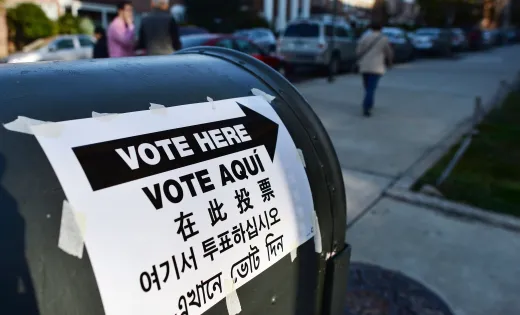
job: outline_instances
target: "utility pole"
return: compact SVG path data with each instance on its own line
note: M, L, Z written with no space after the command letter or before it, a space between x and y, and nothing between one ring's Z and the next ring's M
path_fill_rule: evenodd
M338 6L338 1L340 0L331 0L333 1L333 5L332 26L332 34L331 39L329 43L331 47L330 52L331 50L330 60L329 58L328 74L329 74L328 78L328 82L330 83L334 82L335 78L335 76L331 62L332 62L333 54L335 46L336 25L336 21ZM334 67L338 68L340 66L338 65L334 65ZM336 61L334 62L338 62L340 61Z

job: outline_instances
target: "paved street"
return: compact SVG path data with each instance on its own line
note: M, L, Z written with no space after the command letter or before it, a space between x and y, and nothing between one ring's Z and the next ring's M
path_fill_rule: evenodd
M455 60L427 59L397 66L384 77L377 92L375 109L371 118L362 118L360 105L363 93L359 76L347 75L340 77L332 85L322 78L296 84L322 120L334 143L343 171L347 194L349 232L346 237L353 246L353 260L367 262L402 271L430 287L447 301L456 313L461 315L516 314L520 311L520 302L517 297L520 290L520 238L518 234L485 225L456 220L429 210L381 197L383 191L392 185L416 162L453 130L462 121L472 115L475 98L479 95L485 103L492 99L502 80L512 81L520 69L520 46L509 46L486 52L468 54Z

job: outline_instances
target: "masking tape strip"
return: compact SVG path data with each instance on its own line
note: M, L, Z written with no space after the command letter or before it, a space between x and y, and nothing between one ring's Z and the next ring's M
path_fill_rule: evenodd
M65 252L80 259L82 258L84 247L84 242L83 237L85 229L85 218L83 214L74 212L68 201L64 200L63 204L60 231L59 235L58 246L61 249Z
M154 113L156 113L162 115L166 115L166 107L163 105L152 103L150 103L150 105L149 110L150 110Z
M297 247L295 248L290 252L291 262L295 262L294 261L297 257Z
M316 253L321 253L322 251L322 240L321 235L320 228L317 215L315 211L314 212L314 219L313 223L315 232L314 238L315 248Z
M251 93L256 96L260 96L264 98L268 103L271 103L275 98L275 96L270 95L256 88L252 88L254 89L251 89Z
M207 96L207 101L211 103L213 111L214 109L215 111L215 106L214 101L211 97Z
M116 117L118 115L114 113L100 113L93 111L92 112L92 117L97 119L101 121L109 121Z
M4 124L3 123L4 128L11 131L23 133L32 135L33 133L30 127L33 126L47 123L49 122L29 118L24 116L18 116L14 121Z
M304 167L306 168L305 158L304 157L303 153L301 149L297 148L297 151L299 155L301 161Z
M229 315L234 315L239 314L242 310L241 306L236 290L232 290L226 297L226 304L228 312Z

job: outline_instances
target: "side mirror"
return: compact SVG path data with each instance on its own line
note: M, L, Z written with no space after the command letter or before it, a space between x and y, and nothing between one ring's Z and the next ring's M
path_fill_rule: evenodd
M53 52L57 51L57 47L54 45L50 45L52 46L49 46L48 50L49 52Z

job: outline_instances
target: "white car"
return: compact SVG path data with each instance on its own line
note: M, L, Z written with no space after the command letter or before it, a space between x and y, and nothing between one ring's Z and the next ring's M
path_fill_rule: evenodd
M86 35L62 35L45 39L40 39L24 47L23 51L11 55L6 58L5 62L10 63L25 63L41 61L69 60L88 59L93 57L93 47L95 43L95 39L93 37Z

